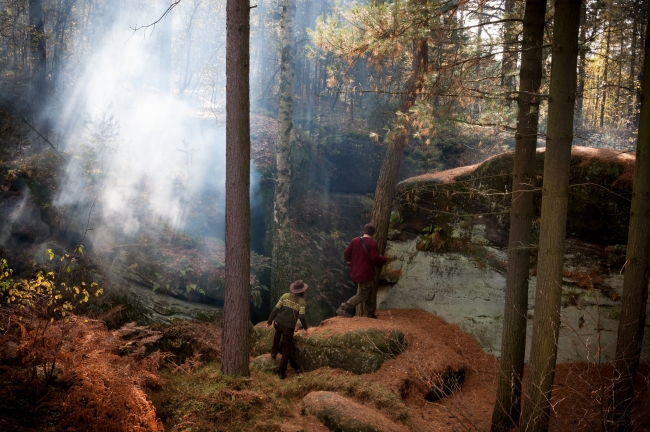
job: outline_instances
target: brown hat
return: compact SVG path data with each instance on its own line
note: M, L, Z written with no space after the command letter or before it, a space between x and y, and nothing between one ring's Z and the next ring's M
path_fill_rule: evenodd
M290 291L293 293L301 293L305 291L308 287L307 283L306 285L302 280L297 280L291 284L290 287Z

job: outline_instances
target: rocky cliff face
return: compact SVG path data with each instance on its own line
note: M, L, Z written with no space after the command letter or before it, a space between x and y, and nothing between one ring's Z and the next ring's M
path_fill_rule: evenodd
M504 299L511 180L513 153L506 153L489 159L480 164L411 178L399 183L397 211L394 215L387 252L390 262L383 270L382 279L386 282L379 291L378 302L382 308L419 308L440 316L471 334L487 352L498 357L500 353ZM622 286L634 156L609 150L575 147L572 153L570 202L567 226L566 259L563 286L562 325L560 332L558 362L602 360L608 362L614 355ZM528 338L532 336L536 279L536 247L539 224L538 218L534 227L529 287ZM540 214L544 149L538 149L535 190L536 215ZM643 355L650 355L650 332L646 331Z

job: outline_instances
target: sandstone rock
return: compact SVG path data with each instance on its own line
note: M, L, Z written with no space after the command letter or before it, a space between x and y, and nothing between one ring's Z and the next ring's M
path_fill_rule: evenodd
M280 360L279 356L275 359L272 358L269 353L264 355L261 355L252 360L250 364L257 369L263 372L272 373L277 373L279 369Z
M339 368L357 374L365 374L377 371L387 358L392 358L406 349L406 341L403 333L398 330L391 330L387 332L377 329L368 329L328 335L318 333L305 337L299 334L295 339L293 356L296 363L306 371L314 370L323 367Z
M185 235L175 235L169 239L161 237L150 244L116 250L110 260L110 273L113 278L122 278L133 283L184 301L211 304L220 304L223 300L223 243L216 239L204 238L200 241Z
M350 432L396 432L407 431L406 427L397 424L391 421L378 411L360 404L352 400L332 392L319 391L310 393L303 398L304 407L303 412L315 416L325 424L331 431Z
M471 334L489 354L500 356L506 268L510 191L512 179L513 153L506 153L489 159L478 165L424 175L405 180L398 185L400 227L389 242L386 254L390 262L383 270L381 278L389 283L379 289L378 299L379 308L418 308L435 314ZM611 360L615 350L623 277L621 273L629 218L629 198L634 157L609 150L575 147L572 152L570 201L567 228L565 276L563 283L562 312L558 357L559 362ZM536 249L532 248L527 337L529 353L536 282ZM535 185L541 186L543 171L543 149L538 149ZM646 333L643 354L650 355L650 335ZM542 192L535 192L535 210L538 215ZM534 229L533 242L539 231L538 223Z
M484 214L480 223L487 226L487 239L493 243L505 245L508 234L510 197L508 193L512 188L512 172L514 161L514 152L508 152L490 158L479 164L440 172L435 172L403 180L398 186L398 209L404 222L399 230L418 235L428 227L432 227L431 234L437 232L443 244L431 249L442 250L458 248L451 242L444 241L453 233L453 226L463 222L465 230L477 223L477 215ZM572 155L567 235L596 244L610 245L626 243L629 218L629 201L635 156L611 150L582 147L573 147ZM538 189L542 187L543 177L544 147L536 151L536 175L532 182ZM534 193L535 214L539 215L541 206L541 188Z
M307 336L302 333L297 333L294 337L294 346L292 357L296 364L305 371L311 371L322 367L339 368L357 374L372 373L379 369L386 359L391 358L400 353L406 348L406 341L403 333L398 330L363 329L331 334L314 332ZM258 323L251 331L250 337L251 355L257 356L271 351L273 339L274 329L267 330L264 323Z
M177 319L185 319L205 321L213 321L222 315L222 310L220 307L197 303L192 303L159 293L154 292L150 289L138 285L133 283L123 282L118 286L113 286L113 292L118 295L124 295L128 297L128 301L131 306L137 310L142 317L139 321L151 323L169 323Z
M251 329L249 336L250 355L257 357L270 352L272 348L273 341L275 330L272 328L267 330L265 326L266 322L260 322Z

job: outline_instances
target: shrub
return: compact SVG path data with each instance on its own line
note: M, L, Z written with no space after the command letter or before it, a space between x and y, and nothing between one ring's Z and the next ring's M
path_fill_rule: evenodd
M65 397L62 403L62 417L60 423L62 427L77 430L146 431L163 430L154 409L141 389L142 385L159 386L157 371L165 356L158 351L147 355L146 347L159 339L161 333L130 323L117 330L108 331L103 321L76 316L73 311L76 304L88 302L93 294L98 295L102 292L94 284L68 287L63 284L56 285L54 273L38 274L31 280L14 281L5 260L0 262L0 302L4 305L0 310L0 327L4 330L0 334L0 363L7 379L18 386L22 383L22 392L31 392L36 400L49 396L48 388L56 386L64 391Z

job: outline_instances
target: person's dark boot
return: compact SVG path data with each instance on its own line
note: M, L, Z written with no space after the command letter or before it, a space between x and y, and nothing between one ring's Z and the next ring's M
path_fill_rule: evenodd
M368 314L367 313L366 318L377 319L379 318L373 313L372 314Z
M336 310L336 314L339 316L347 318L350 318L354 316L354 314L350 313L346 306L346 303L342 303L340 307Z

